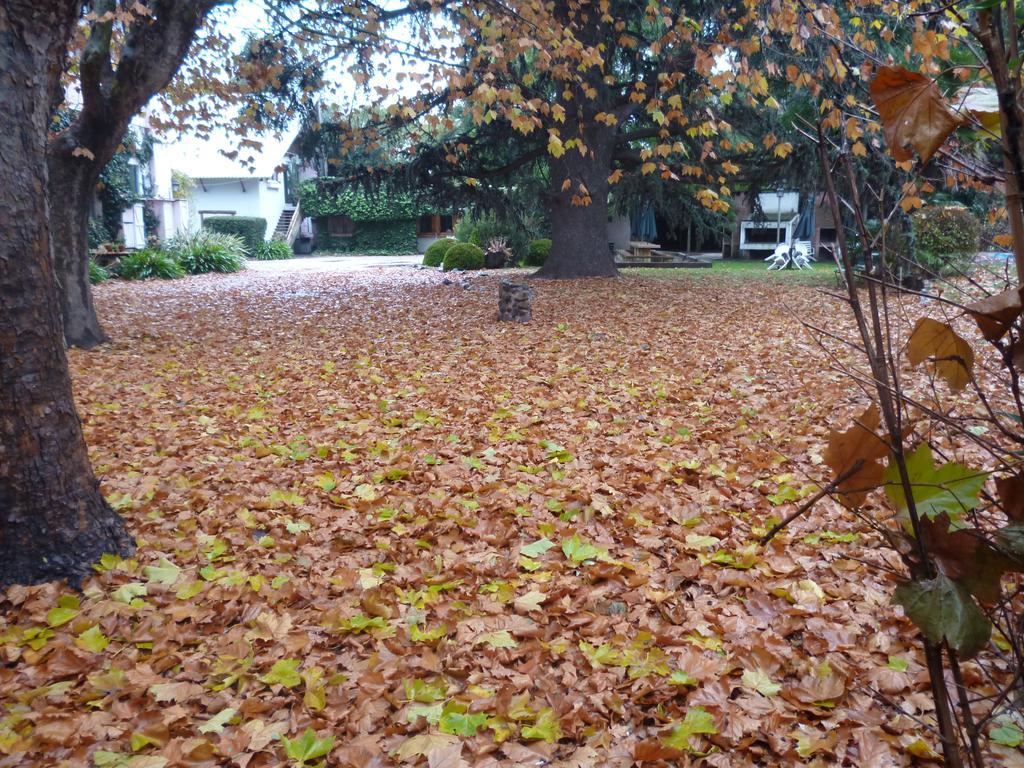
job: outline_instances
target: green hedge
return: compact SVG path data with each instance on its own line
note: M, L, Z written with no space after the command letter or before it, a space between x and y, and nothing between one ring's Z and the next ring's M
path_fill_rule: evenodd
M318 218L316 222L316 242L318 250L346 253L358 253L372 255L401 255L417 253L416 219L405 219L386 221L356 221L353 236L333 236L329 234L326 218Z
M228 216L207 217L203 222L203 228L214 232L239 236L249 253L254 253L265 240L268 223L265 218L257 217Z
M455 269L466 270L476 270L483 269L485 262L485 252L479 247L469 243L456 243L447 250L442 265L445 272Z
M915 258L927 270L940 275L955 275L966 269L975 257L980 247L980 222L967 208L951 206L926 206L912 216L915 251Z

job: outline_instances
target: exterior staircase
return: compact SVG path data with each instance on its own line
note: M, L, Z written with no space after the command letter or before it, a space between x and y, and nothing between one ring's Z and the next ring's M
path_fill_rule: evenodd
M290 224L295 210L295 205L286 205L282 211L273 233L273 238L284 240L288 238Z

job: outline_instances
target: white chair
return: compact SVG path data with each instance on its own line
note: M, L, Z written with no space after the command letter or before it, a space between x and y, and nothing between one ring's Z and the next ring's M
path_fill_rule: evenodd
M812 245L810 241L795 241L792 248L792 262L795 267L799 269L811 268L810 262L814 261Z
M789 245L786 243L780 243L776 248L772 254L765 258L765 261L771 261L767 270L779 270L784 269L788 266L790 259Z

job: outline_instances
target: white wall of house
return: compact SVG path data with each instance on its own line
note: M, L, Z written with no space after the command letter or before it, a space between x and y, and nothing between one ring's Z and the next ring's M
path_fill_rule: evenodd
M190 229L199 229L204 219L213 216L232 216L261 217L267 220L266 238L271 235L285 206L284 184L281 180L249 178L196 178L190 206Z
M613 244L616 249L626 250L630 250L631 230L631 223L629 217L624 215L619 215L610 219L607 226L607 240Z

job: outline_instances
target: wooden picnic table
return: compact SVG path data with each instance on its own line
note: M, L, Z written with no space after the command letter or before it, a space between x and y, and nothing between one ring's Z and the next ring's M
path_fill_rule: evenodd
M649 261L657 259L653 253L661 248L660 244L643 241L630 241L630 245L634 258L640 261Z

